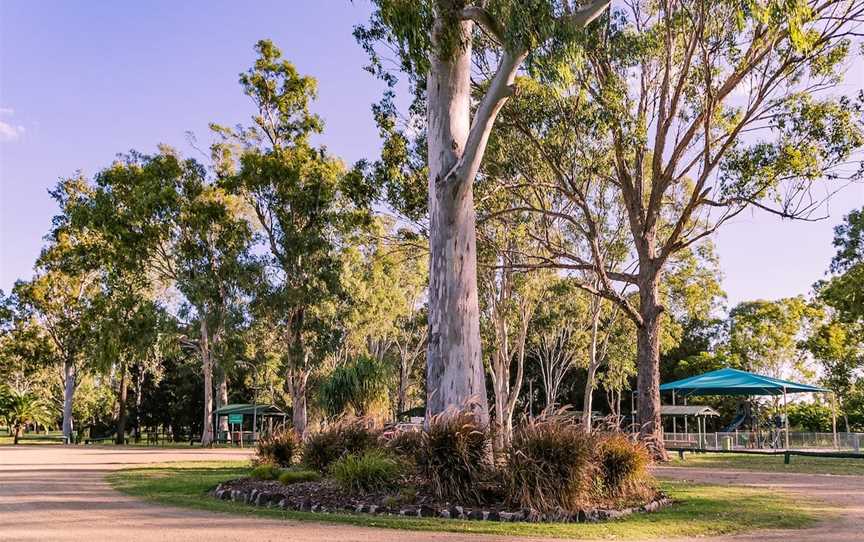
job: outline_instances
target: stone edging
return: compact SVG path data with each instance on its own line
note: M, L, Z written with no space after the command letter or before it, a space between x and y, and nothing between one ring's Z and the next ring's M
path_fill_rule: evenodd
M601 509L581 510L574 514L562 511L555 513L542 514L533 510L523 510L509 512L457 506L440 507L427 505L392 507L369 504L331 508L325 507L308 500L299 505L290 502L280 494L252 489L251 491L227 488L221 484L209 494L217 499L270 508L280 508L286 510L321 513L359 513L407 517L459 519L506 522L544 522L587 523L626 517L634 513L645 513L654 512L672 504L672 500L668 496L661 494L651 501L642 506L620 509Z

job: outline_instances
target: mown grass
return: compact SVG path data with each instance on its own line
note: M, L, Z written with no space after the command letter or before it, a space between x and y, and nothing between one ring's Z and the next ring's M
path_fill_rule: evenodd
M36 444L40 445L57 444L62 444L63 440L62 432L51 431L46 434L42 433L24 433L19 440L19 445L29 445ZM0 431L0 446L5 445L14 445L14 440L13 436L9 435L7 429L3 428Z
M684 462L676 454L668 465L673 466L707 468L732 469L767 472L850 475L859 475L864 476L864 459L851 458L853 459L800 456L792 456L788 465L784 463L784 455L778 455L695 453L686 453Z
M108 480L119 491L160 504L248 516L293 520L304 520L398 529L481 533L501 535L515 535L597 539L614 538L619 540L687 536L727 535L758 529L798 529L811 526L831 513L798 498L794 499L760 489L731 486L701 485L679 482L664 482L661 487L676 500L674 505L655 513L633 515L624 519L595 524L552 524L506 523L391 517L345 514L321 514L262 508L204 497L205 493L221 482L249 474L248 464L236 462L188 462L123 470L109 475Z

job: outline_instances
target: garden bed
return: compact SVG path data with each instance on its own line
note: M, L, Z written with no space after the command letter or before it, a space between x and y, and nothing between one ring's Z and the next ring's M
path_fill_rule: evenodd
M422 489L411 495L395 495L391 492L369 492L359 495L348 493L331 480L285 484L276 481L241 478L219 484L210 494L214 498L265 507L280 508L286 510L325 513L359 513L390 516L461 519L509 522L538 522L575 523L592 522L621 518L636 513L653 512L671 504L671 499L659 492L648 502L615 509L593 508L573 512L561 511L549 513L541 513L531 510L512 510L501 504L460 506L450 503L437 502L432 495Z

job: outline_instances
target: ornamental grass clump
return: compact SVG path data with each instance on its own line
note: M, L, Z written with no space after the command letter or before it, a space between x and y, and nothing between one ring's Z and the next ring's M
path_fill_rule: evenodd
M599 472L593 456L595 439L583 430L573 417L564 413L556 413L525 421L514 432L505 467L502 472L507 502L512 506L534 510L543 513L562 510L573 513L590 503L594 478Z
M261 465L268 464L280 467L288 467L293 464L297 456L301 446L300 440L294 431L286 428L268 435L264 435L260 437L256 445L256 455L253 463Z
M640 498L645 497L654 492L654 484L648 470L651 460L649 450L641 443L632 441L626 435L619 433L611 433L601 436L595 453L601 476L603 494L608 497L618 499Z
M378 491L396 488L404 472L402 464L394 457L382 449L371 449L359 454L349 454L342 457L332 464L330 471L334 479L344 490L355 493Z
M418 462L420 451L423 445L424 436L422 431L413 430L397 431L385 441L384 446L395 455L407 462L414 464Z
M430 490L438 499L465 504L481 502L481 488L491 467L490 438L488 431L478 423L471 411L462 411L448 410L431 418L428 429L422 433L422 438L417 455L417 467L429 485Z
M250 473L250 477L260 480L275 480L280 476L281 470L280 468L272 464L261 464L252 469Z
M350 454L360 454L377 446L379 431L375 430L371 421L361 418L347 418L333 424L308 438L303 447L303 462L309 468L325 474L331 465L343 456Z

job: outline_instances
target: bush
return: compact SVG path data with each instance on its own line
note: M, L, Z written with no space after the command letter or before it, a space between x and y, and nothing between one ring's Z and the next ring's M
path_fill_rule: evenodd
M280 475L281 469L272 464L262 464L252 469L250 476L256 479L263 480L276 480Z
M424 436L421 431L408 430L406 431L398 431L386 441L386 448L402 459L412 463L417 463L421 448L423 447Z
M256 456L254 460L256 464L266 464L275 465L281 467L288 467L292 465L300 448L300 439L291 429L285 429L278 432L260 437L256 446Z
M558 413L523 422L514 433L503 474L507 501L512 505L544 512L552 512L560 509L574 513L591 499L592 482L597 471L593 459L593 438L582 430L573 417Z
M321 477L318 472L310 470L300 469L302 470L287 470L281 473L278 479L280 483L287 485L298 483L319 481Z
M388 411L388 391L391 372L385 363L369 356L360 356L336 368L321 384L318 395L320 404L328 416L338 416L348 412L360 417Z
M426 478L434 495L439 499L465 503L482 501L480 487L490 467L490 440L488 431L478 425L472 413L468 411L447 411L433 417L430 421L428 430L422 433L420 444L417 455L417 464L422 475Z
M650 463L650 453L643 444L632 441L622 434L614 433L602 437L596 451L597 461L602 477L602 489L605 494L612 497L622 497L633 496L643 492L650 484L646 483L649 479L648 467Z
M397 459L382 450L368 450L361 455L355 454L349 454L336 461L330 469L333 477L344 490L354 492L367 492L395 488L403 472L403 468Z
M303 461L307 467L322 473L327 472L330 466L343 456L350 454L360 454L376 446L379 433L373 429L371 423L367 420L359 418L353 418L340 421L321 431L309 437L303 447Z

